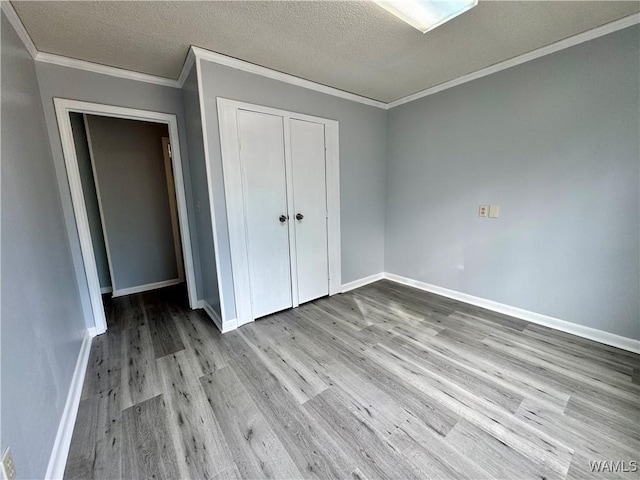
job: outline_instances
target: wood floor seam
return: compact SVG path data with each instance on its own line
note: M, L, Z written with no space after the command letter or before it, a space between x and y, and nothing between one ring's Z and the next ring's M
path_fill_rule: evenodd
M65 473L66 479L347 479L539 479L638 479L638 472L594 472L593 461L623 462L627 466L640 463L640 355L384 280L332 297L323 298L263 318L222 335L203 311L190 311L184 286L104 300L108 332L93 339Z

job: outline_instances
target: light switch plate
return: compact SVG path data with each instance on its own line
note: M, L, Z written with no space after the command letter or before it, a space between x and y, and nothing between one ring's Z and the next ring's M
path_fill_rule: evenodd
M482 217L487 217L488 213L488 206L486 205L480 205L479 208L479 216Z
M489 218L498 218L499 216L499 205L491 205L489 208Z

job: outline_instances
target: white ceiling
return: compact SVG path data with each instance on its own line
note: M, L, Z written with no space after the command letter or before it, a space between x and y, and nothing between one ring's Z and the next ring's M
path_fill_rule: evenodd
M223 1L201 2L175 1L90 1L12 1L13 5L39 51L61 55L102 64L174 79L178 77L190 44L359 95L388 102L453 79L640 11L640 1L484 1L478 6L425 35L368 1Z

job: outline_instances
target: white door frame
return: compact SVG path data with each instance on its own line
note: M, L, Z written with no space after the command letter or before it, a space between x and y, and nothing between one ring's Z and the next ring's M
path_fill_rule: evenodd
M75 221L78 232L82 257L97 334L105 333L107 327L97 269L84 198L71 126L70 113L88 114L166 124L168 128L173 151L172 160L183 254L189 302L192 309L197 307L197 298L185 192L176 116L171 114L58 98L54 98L54 103L72 201Z
M227 215L235 301L238 326L254 320L251 308L251 299L247 250L247 241L237 127L237 113L240 109L283 117L285 124L285 159L287 171L291 172L291 152L288 123L290 118L323 124L325 128L327 209L329 296L341 292L340 196L339 165L339 121L316 117L217 97L217 102ZM291 263L293 291L293 306L298 307L294 223L289 221L289 234L291 245ZM288 195L288 213L291 219L294 214L292 195ZM292 192L291 177L287 175L287 190Z
M108 238L99 185L93 150L90 128L89 127L87 114L82 114L91 166L91 170L93 177L100 221L106 253L110 282L111 284L108 289L109 294L117 290L114 280L115 278L110 252ZM105 293L107 289L106 287L101 287L101 293Z
M165 172L169 202L172 224L172 230L174 238L174 248L177 261L178 277L179 282L183 282L185 277L184 268L184 264L181 253L180 225L179 220L177 202L177 195L175 187L175 180L173 172L173 166L172 161L173 155L171 142L168 137L162 137L162 142Z

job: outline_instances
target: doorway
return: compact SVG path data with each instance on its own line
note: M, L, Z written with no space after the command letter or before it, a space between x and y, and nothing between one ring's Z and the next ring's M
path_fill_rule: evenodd
M55 98L55 105L85 272L97 335L107 330L102 294L110 290L112 296L121 296L173 285L185 282L190 308L197 306L193 265L176 117L172 115ZM89 165L80 150L84 134ZM96 204L91 201L92 186Z

